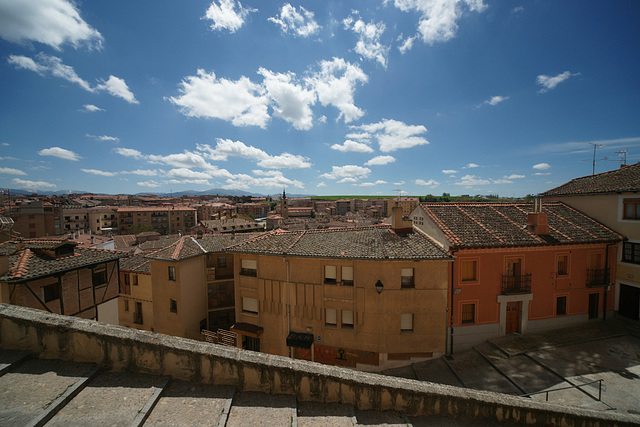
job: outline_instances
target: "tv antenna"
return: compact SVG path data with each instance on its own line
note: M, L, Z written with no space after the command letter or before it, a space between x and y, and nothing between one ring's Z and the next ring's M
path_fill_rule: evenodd
M592 145L594 149L593 153L592 170L592 175L595 175L596 155L596 151L597 147L605 147L605 145L603 144L601 144L589 142L588 144ZM605 157L603 160L607 160Z
M614 153L618 154L621 159L615 160L611 160L613 161L617 161L621 162L622 165L626 165L627 164L626 162L628 151L629 150L619 150L621 151L617 151Z
M398 188L399 189L395 189L392 191L397 191L398 193L398 200L402 199L401 198L401 195L403 190L402 190Z

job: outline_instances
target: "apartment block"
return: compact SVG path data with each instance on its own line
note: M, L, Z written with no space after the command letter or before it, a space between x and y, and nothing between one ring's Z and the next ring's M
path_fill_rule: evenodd
M191 207L170 205L165 207L121 207L117 208L118 220L118 229L120 234L130 234L130 230L135 228L140 224L145 224L151 226L156 231L162 234L167 234L188 233L190 229L196 225L196 209Z

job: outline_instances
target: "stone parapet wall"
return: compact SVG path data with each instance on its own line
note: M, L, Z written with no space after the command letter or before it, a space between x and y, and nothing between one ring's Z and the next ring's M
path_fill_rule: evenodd
M640 417L609 413L535 402L516 397L400 378L395 378L222 346L122 327L15 306L0 304L0 348L32 351L36 357L94 363L108 370L163 375L182 380L223 385L233 385L240 390L294 395L302 401L336 402L354 405L357 409L396 410L412 415L444 416L463 421L501 422L519 424L575 426L639 425Z

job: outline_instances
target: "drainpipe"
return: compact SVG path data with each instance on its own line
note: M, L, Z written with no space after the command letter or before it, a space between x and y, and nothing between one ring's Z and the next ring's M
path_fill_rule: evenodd
M287 258L283 256L283 260L286 264L286 279L287 301L286 309L287 319L287 338L290 333L290 267L289 260L285 259ZM290 347L289 352L289 356L292 357L292 350Z
M453 309L454 305L454 290L455 266L453 260L450 265L451 265L451 282L450 280L451 285L449 287L451 296L450 299L450 329L449 333L450 345L449 355L452 356L453 354L454 342L453 344L454 336L454 332L453 328L454 320L454 313ZM449 251L452 256L459 250L456 249Z
M604 289L603 308L603 322L607 321L606 320L607 304L607 298L608 290L610 285L608 283ZM606 245L605 260L605 271L609 272L608 271L609 261L609 247L615 244L616 245L619 243L617 242L613 243L611 243ZM610 273L608 278L609 280L610 278ZM610 282L610 280L607 281Z

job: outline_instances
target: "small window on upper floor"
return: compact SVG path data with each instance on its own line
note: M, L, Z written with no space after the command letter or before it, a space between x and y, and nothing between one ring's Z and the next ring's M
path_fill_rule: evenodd
M623 248L622 261L635 264L640 264L640 243L624 242L623 244Z
M92 274L92 282L93 286L100 286L107 283L107 275L106 268L103 266L99 267L97 267L93 269Z
M42 287L43 293L44 303L56 300L60 298L58 284L50 284L52 285L47 285Z
M175 313L177 313L177 301L174 299L170 299L170 312Z
M345 286L352 286L354 285L353 274L353 267L351 266L342 266L341 268L341 272L342 276L341 277L342 285Z
M462 282L466 282L477 281L477 260L461 260L461 278Z
M412 313L409 313L405 314L401 314L401 332L404 333L413 332L414 328L413 315Z
M327 308L326 310L325 308L325 325L334 327L337 326L337 313L336 309Z
M217 259L217 267L221 268L225 268L227 265L227 260L225 256L219 256Z
M328 265L327 265L323 268L325 269L324 278L324 283L327 284L336 284L337 282L337 270L336 266Z
M403 268L401 272L401 288L414 288L415 286L414 275L414 269L412 268Z
M640 198L634 198L630 199L623 199L623 219L632 220L640 220Z
M243 313L253 314L257 315L258 313L258 301L256 298L244 297L242 299L242 309Z
M341 313L341 328L346 329L353 329L354 325L354 320L353 311L349 310L342 310Z
M168 266L168 280L172 281L176 281L176 270L174 266Z
M558 276L563 276L568 275L568 255L559 255L557 258L557 272Z
M257 262L258 261L254 260L243 259L241 262L241 269L240 274L244 276L258 277L257 276Z

